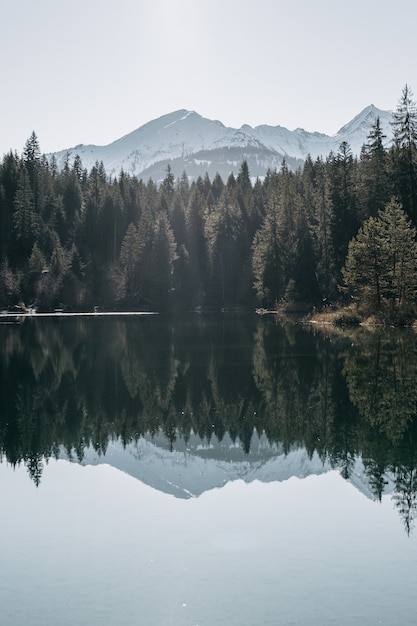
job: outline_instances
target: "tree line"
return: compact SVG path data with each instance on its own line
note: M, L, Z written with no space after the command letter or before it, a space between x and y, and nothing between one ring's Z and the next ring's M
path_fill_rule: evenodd
M349 145L344 141L337 152L314 161L308 157L302 167L292 172L284 161L279 171L268 171L263 179L252 182L246 161L242 163L238 174L223 181L219 175L190 181L185 173L176 181L169 167L161 184L122 173L109 179L101 162L87 172L78 156L59 171L53 157L49 162L41 153L36 133L27 140L22 155L10 152L0 162L0 307L6 308L21 302L45 310L66 307L70 310L88 310L97 305L106 309L180 310L259 307L272 308L281 303L294 303L307 309L338 300L355 301L368 310L397 315L414 314L416 302L417 249L415 229L417 222L417 110L409 87L405 85L392 119L393 139L389 146L377 117L359 156L354 156Z

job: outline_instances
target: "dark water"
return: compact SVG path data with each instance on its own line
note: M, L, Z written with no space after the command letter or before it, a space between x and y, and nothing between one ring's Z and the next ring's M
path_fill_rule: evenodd
M1 537L0 610L7 624L193 624L415 624L417 560L414 526L417 509L417 340L412 331L347 331L328 335L294 324L281 325L273 316L227 315L190 315L174 319L161 316L26 319L22 324L0 324L0 433Z

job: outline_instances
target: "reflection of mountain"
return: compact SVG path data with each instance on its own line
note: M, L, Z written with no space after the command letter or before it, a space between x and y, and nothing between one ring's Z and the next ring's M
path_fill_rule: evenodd
M340 337L308 332L300 325L279 324L273 316L237 315L189 316L179 318L88 318L32 320L30 324L0 328L0 454L13 464L24 463L36 486L41 482L44 460L67 452L82 463L108 463L156 488L178 496L190 497L240 478L244 480L277 481L321 473L333 467L365 494L380 500L394 478L396 504L408 533L417 514L417 415L416 410L417 340L411 332L372 332L343 330Z
M316 452L310 457L305 448L294 447L286 455L281 445L270 445L264 435L260 438L254 435L250 452L246 455L239 443L233 443L227 434L220 443L216 440L207 445L203 443L199 437L192 435L186 444L182 439L177 441L175 450L170 450L167 439L161 435L152 439L148 436L124 446L120 440L110 441L105 455L99 454L91 447L85 449L82 465L92 465L107 464L162 492L181 498L197 497L206 491L223 487L226 483L237 480L242 480L248 483L256 480L263 482L284 481L294 477L302 479L312 475L319 475L335 469L328 460L322 461ZM361 460L357 459L348 480L369 499L376 499L369 486ZM61 458L69 459L68 455L62 451ZM390 483L385 493L392 491Z

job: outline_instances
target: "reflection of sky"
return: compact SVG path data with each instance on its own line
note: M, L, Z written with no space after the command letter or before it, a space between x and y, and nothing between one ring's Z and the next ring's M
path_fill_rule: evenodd
M294 478L281 483L235 482L186 501L161 493L108 466L88 467L51 460L44 470L40 487L36 489L24 468L13 469L4 464L0 465L1 516L0 521L0 621L8 626L93 625L123 626L127 624L197 626L224 624L240 626L306 624L354 625L359 624L414 624L416 611L417 556L415 536L407 537L391 498L386 496L381 504L369 500L335 472L302 480Z

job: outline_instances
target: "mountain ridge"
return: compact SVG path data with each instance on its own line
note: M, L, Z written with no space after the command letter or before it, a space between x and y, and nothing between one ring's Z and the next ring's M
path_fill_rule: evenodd
M237 174L243 161L247 161L252 178L262 178L268 170L280 169L284 159L291 170L303 165L308 155L314 160L319 157L325 158L332 152L337 152L341 143L345 141L349 144L353 154L358 156L377 117L389 143L392 135L390 126L391 112L381 110L372 104L364 109L332 136L317 132L311 132L299 127L292 131L282 126L259 125L255 127L245 124L238 128L228 127L218 120L210 120L193 111L182 109L169 113L150 121L107 145L79 144L73 147L46 155L50 161L54 156L58 168L62 169L67 161L71 164L76 156L80 157L83 167L89 171L98 162L103 162L107 175L114 177L119 175L121 171L145 180L151 178L156 182L163 180L169 164L174 177L179 178L185 171L190 180L206 174L213 178L218 173L225 180L231 174Z

